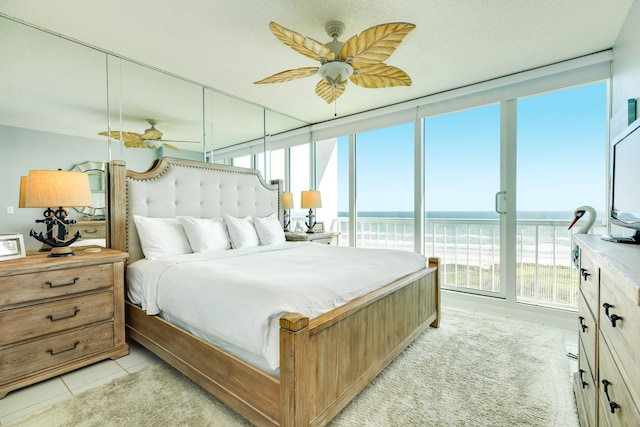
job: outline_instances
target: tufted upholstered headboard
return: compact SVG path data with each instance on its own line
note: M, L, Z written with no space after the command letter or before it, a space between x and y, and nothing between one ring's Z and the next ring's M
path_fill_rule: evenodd
M192 216L200 218L220 217L226 213L236 217L255 216L262 217L277 213L281 223L283 219L282 200L282 183L279 179L272 184L266 184L258 170L166 157L159 160L146 172L140 173L126 170L125 161L115 160L109 164L108 233L108 247L129 253L129 263L144 257L133 218L133 214L150 217L161 217Z

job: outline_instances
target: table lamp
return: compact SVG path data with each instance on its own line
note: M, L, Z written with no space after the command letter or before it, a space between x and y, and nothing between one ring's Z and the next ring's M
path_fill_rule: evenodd
M47 228L46 235L41 232L37 233L32 229L29 235L52 248L49 257L73 256L74 254L68 246L82 236L79 231L71 238L67 240L67 225L75 223L75 220L69 219L66 207L79 207L90 206L92 202L90 186L88 176L81 172L74 172L58 170L31 170L27 177L21 177L21 184L19 206L27 208L46 208L44 212L44 219L36 220L36 223L45 223ZM57 226L57 234L54 235L54 226ZM53 210L52 206L57 206L58 210Z
M310 213L307 215L308 221L304 223L307 227L307 233L314 233L313 229L316 225L314 209L322 207L320 191L314 191L310 190L308 191L302 191L301 196L301 208L305 209L308 208Z
M284 231L287 232L289 231L290 219L290 209L293 209L294 206L293 201L293 194L289 192L283 192L283 203L284 215L283 219L284 225Z

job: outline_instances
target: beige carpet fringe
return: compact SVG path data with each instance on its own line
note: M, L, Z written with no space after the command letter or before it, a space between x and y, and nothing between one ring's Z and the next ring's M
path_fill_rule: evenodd
M341 427L364 426L505 426L576 427L578 424L567 359L561 331L551 327L456 309L446 308L439 329L428 329L398 358L384 371L333 421L332 425ZM199 426L244 426L250 424L179 373L162 362L135 374L116 379L110 384L93 389L11 424L15 426Z

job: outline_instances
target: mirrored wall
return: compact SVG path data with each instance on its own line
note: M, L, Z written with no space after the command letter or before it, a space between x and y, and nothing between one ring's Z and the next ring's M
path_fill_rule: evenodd
M37 209L18 209L19 178L33 169L70 169L85 162L105 163L117 158L126 161L128 169L146 171L155 159L166 156L208 161L216 152L241 150L260 157L256 165L269 180L270 140L279 134L303 127L306 123L277 113L181 78L58 36L0 15L0 144L4 157L0 175L4 182L15 183L15 192L5 192L0 198L4 206L16 208L15 214L7 214L1 209L3 232L16 231L27 235L42 212ZM92 219L74 211L77 220Z

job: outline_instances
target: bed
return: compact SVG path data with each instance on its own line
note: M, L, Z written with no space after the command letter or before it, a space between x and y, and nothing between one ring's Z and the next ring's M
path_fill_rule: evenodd
M440 316L439 259L429 258L421 268L398 277L388 276L381 284L314 316L284 310L275 321L276 366L264 367L230 347L174 323L171 316L151 315L154 311L130 300L126 301L126 325L128 337L143 345L254 424L262 426L320 426L328 423L409 344L427 327L438 327ZM180 217L211 218L229 215L235 218L276 216L282 223L282 190L280 180L266 184L258 171L247 169L180 159L161 158L146 173L127 171L124 161L114 160L109 164L108 245L112 248L129 252L127 280L133 279L135 269L145 258L134 218L171 218ZM357 250L310 243L283 244L273 246L280 251L315 251L302 256L317 257L322 245L322 252ZM228 321L221 332L230 336L241 330L243 318ZM189 258L189 262L209 264L214 261ZM172 268L184 261L180 258L170 263ZM263 274L267 286L276 282ZM273 256L257 248L258 256ZM223 258L218 265L232 262ZM255 281L255 274L246 281ZM179 269L173 275L183 274Z

